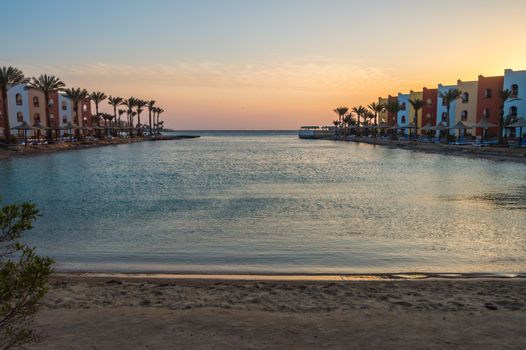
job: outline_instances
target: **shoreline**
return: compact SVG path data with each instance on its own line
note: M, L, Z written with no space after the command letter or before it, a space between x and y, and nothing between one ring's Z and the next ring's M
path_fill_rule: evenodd
M103 139L96 141L83 141L71 143L69 142L64 142L46 145L32 145L24 146L22 145L0 146L0 159L7 159L12 157L29 156L44 154L48 154L66 151L70 151L94 148L142 142L165 141L190 139L193 138L197 138L200 136L187 136L183 135L179 136L167 136L161 135L154 137L115 138L110 140Z
M278 281L244 280L116 278L112 277L61 276L55 274L50 281L50 290L41 303L43 308L36 314L35 327L42 336L41 342L29 345L28 349L50 350L60 348L91 349L142 349L147 348L162 349L185 348L200 349L267 348L315 349L324 348L350 349L375 348L382 349L403 348L452 349L509 348L518 349L526 347L526 301L526 282L525 278L497 279L439 279L332 281Z
M417 143L410 141L387 140L370 138L359 137L347 138L331 137L329 138L321 138L318 140L323 140L360 143L391 148L392 149L401 149L432 154L448 155L455 156L465 157L473 159L482 159L494 161L508 161L522 163L526 163L526 147L520 148L498 147L490 146L482 147L478 147L471 145L457 145L430 143Z
M484 279L507 280L526 280L526 273L457 273L453 272L433 273L411 272L392 273L348 274L326 274L322 273L302 274L289 274L285 273L265 274L216 273L218 274L202 273L167 273L145 272L94 272L72 271L59 271L54 272L54 276L60 278L91 278L95 279L114 278L130 280L193 280L220 281L283 281L287 282L298 281L303 282L312 281L316 282L333 281L393 281L416 280L471 280Z

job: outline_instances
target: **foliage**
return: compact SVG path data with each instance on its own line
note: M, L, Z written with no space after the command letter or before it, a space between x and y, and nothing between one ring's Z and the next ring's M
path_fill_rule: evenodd
M4 206L0 210L0 349L4 350L23 345L36 339L36 333L31 329L32 317L38 309L38 303L47 292L47 281L53 270L53 259L36 256L34 249L22 244L19 240L24 232L32 228L32 224L39 212L33 204L25 203Z
M25 77L22 71L14 67L10 66L2 66L0 69L0 92L2 96L2 115L8 115L7 98L7 90L12 86L29 82ZM11 136L10 122L9 118L5 118L4 135L6 140L10 140Z

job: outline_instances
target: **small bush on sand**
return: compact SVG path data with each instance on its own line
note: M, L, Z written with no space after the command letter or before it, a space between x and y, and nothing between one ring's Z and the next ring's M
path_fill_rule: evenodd
M34 204L24 203L22 204L7 205L0 208L0 350L11 349L36 340L36 333L31 328L32 318L38 309L38 303L46 293L48 279L53 270L53 259L37 256L34 249L23 244L19 240L23 233L32 228L32 224L39 213Z

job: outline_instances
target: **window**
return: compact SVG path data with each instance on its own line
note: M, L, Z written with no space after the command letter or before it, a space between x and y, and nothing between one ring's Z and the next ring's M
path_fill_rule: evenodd
M511 87L511 89L512 97L514 98L518 97L519 90L519 86L517 84L513 84Z
M82 106L83 112L87 112L88 109L86 104L83 104L83 108Z
M468 116L468 112L465 110L464 109L461 113L461 121L467 121Z
M50 107L54 106L54 101L51 97L48 101L48 107Z
M446 102L444 98L441 98L441 102L442 106L446 106Z
M33 99L33 106L35 107L39 107L39 98L36 96L34 96Z
M484 97L487 99L493 98L492 97L492 89L488 88L485 91Z
M401 104L401 110L404 111L406 110L406 103L405 102Z
M67 124L68 122L68 120L66 116L63 116L62 122L63 124Z
M401 123L403 123L401 124L406 123L406 116L402 116L401 119Z
M427 104L430 108L432 105L432 100L433 99L429 98L427 100Z
M516 106L512 106L509 113L511 117L517 117L518 113L517 107Z
M61 106L62 110L67 111L67 103L66 101L62 101Z
M469 101L469 93L465 92L462 95L462 102L464 103L468 103Z
M35 113L34 115L34 119L35 123L40 123L41 120L40 115L39 113Z
M19 93L18 92L15 96L16 101L16 105L22 105L22 95Z
M23 122L24 120L23 114L22 112L18 112L17 115L17 122Z
M447 114L448 113L444 112L442 114L442 122L446 122L447 120Z
M490 116L490 110L487 108L486 107L483 111L483 118L489 118Z

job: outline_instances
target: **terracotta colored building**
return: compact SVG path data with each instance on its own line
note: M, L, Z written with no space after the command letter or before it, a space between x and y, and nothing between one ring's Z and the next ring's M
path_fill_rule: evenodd
M426 105L422 109L422 119L423 117L422 124L425 126L428 122L432 125L436 125L437 100L438 94L438 89L430 89L423 87L423 96L422 98Z
M478 122L483 118L487 118L492 123L498 125L500 109L500 102L499 93L503 88L504 80L504 76L485 77L479 74L478 81L478 93L477 108L476 121ZM498 136L498 128L488 129L487 137L494 137ZM476 129L476 136L481 136L482 132L482 129Z

